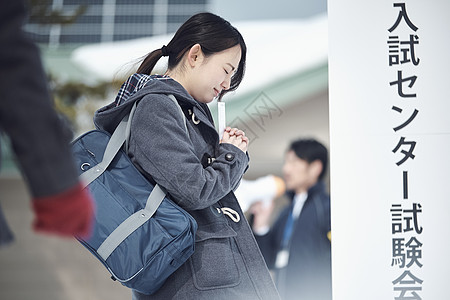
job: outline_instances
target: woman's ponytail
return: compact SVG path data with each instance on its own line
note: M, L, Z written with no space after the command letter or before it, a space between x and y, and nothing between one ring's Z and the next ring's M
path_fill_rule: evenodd
M137 71L137 73L150 75L159 59L164 56L168 56L168 51L166 46L164 46L160 49L158 49L151 52L147 55L139 67Z

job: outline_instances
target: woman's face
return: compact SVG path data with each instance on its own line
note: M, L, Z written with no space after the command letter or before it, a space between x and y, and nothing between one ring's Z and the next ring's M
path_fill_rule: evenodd
M191 96L198 101L204 103L209 103L220 94L222 90L226 90L230 88L230 81L235 72L238 67L241 57L241 49L239 45L233 47L206 57L202 55L199 58L198 64L193 68L189 82L189 86L187 89Z

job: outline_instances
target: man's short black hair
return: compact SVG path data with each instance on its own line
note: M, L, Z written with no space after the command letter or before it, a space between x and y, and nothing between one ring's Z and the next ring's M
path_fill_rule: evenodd
M292 142L287 150L293 150L297 157L307 161L309 163L311 163L316 160L320 160L323 166L322 171L318 179L322 180L325 173L328 165L328 151L326 147L314 139L299 139Z

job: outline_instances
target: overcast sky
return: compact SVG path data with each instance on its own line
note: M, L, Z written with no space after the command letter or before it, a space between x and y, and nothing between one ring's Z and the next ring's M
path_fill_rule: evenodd
M305 18L322 12L326 12L327 8L327 0L224 0L210 0L210 10L215 13L230 21L229 22L246 20L267 19L294 18Z

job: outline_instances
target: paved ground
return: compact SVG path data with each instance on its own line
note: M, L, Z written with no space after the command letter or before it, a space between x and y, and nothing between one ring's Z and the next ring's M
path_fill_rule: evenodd
M0 203L10 226L15 235L15 242L10 245L0 248L0 300L102 300L131 299L131 292L119 283L113 281L109 278L109 274L95 258L75 240L52 237L34 233L31 228L33 216L30 207L29 196L24 184L20 178L0 178Z

